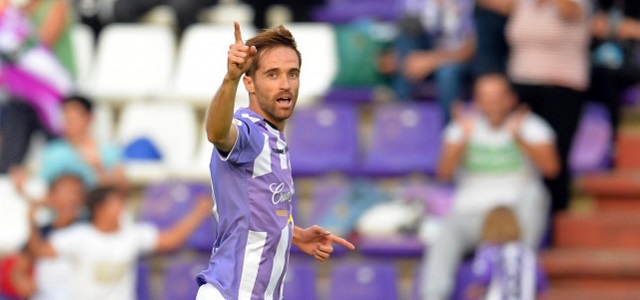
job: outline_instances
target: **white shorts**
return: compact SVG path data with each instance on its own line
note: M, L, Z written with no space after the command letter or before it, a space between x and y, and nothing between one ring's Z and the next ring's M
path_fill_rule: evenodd
M196 298L196 300L225 300L225 299L219 291L212 285L208 283L207 284L201 285L198 291Z

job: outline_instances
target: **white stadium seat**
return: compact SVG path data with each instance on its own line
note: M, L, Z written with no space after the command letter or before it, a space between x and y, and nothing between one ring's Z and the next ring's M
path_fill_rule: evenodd
M90 93L99 99L106 100L126 100L141 99L164 94L173 68L175 57L175 37L170 27L161 25L125 24L114 24L105 28L100 36L96 60L89 83Z
M329 89L337 73L337 66L338 62L337 53L337 48L334 28L330 24L314 23L292 23L285 26L291 31L297 42L299 50L302 53L301 82L298 101L298 106L306 106L311 104L317 99L323 96Z
M221 83L227 70L227 54L230 46L234 41L233 24L224 25L217 25L199 24L189 27L184 34L178 57L171 95L178 98L183 99L201 106L208 104ZM236 107L248 105L248 95L242 82L238 89ZM254 27L241 25L243 39L249 39L255 35Z
M162 157L160 161L135 161L131 160L125 162L125 168L128 178L135 183L147 183L152 181L168 179L175 169L188 168L194 157L197 137L196 116L194 111L188 104L182 103L157 102L149 103L134 102L124 106L117 134L117 140L124 148L137 139L144 137L152 141Z
M95 40L93 32L87 25L81 24L75 24L72 29L72 41L77 77L76 82L80 91L84 91L92 66L94 60L95 44Z

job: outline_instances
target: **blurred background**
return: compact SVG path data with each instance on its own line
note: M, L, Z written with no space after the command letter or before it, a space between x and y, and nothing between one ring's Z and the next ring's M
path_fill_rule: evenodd
M545 299L640 299L640 153L640 2L633 0L319 0L308 1L198 0L1 0L0 33L0 196L0 299L27 299L38 293L38 258L30 255L31 227L61 229L65 195L56 196L53 187L62 175L73 174L82 180L85 191L103 184L114 184L127 190L127 208L121 222L149 222L161 229L169 228L189 213L201 195L210 196L209 165L212 148L204 132L204 111L226 72L227 46L233 42L233 21L240 22L245 41L262 29L284 24L293 33L302 54L301 88L295 114L286 126L296 189L294 203L296 226L318 224L355 242L357 251L337 249L331 261L320 265L293 247L284 299L420 299L420 291L429 281L421 272L432 246L440 240L439 234L451 234L451 215L456 216L456 200L470 173L494 179L487 188L499 189L493 173L475 169L462 156L455 176L442 176L444 150L454 139L447 126L461 126L472 115L487 114L474 99L474 80L486 74L505 74L518 97L554 131L549 139L558 155L558 170L544 181L550 208L535 217L545 228L534 248L544 271ZM193 279L209 262L214 225L213 219L204 221L176 251L143 256L135 263L137 299L194 299L198 287ZM477 240L475 245L463 247L455 261L448 298L464 300L477 277L473 269ZM540 184L543 172L529 164L526 151L517 154ZM71 222L87 218L81 203L71 212ZM249 98L241 86L235 106L247 107ZM34 284L25 287L12 281L14 272ZM462 114L451 109L455 106L465 107ZM486 210L473 213L484 217Z

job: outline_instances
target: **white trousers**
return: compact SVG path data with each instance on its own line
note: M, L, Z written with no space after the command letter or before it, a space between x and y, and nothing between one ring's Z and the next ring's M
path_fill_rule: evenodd
M196 300L225 300L225 299L219 291L212 285L208 283L207 284L201 285L198 291L196 298Z

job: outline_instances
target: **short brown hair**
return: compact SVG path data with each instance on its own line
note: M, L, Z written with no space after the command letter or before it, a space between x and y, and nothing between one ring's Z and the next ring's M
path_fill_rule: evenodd
M271 29L262 30L258 35L246 41L246 45L250 47L255 46L257 50L256 58L246 73L247 76L252 76L259 67L259 63L261 54L281 46L290 48L294 50L299 60L299 66L301 66L301 54L297 48L297 44L291 32L283 26L281 25Z
M517 218L511 209L505 206L500 206L490 210L485 219L482 235L482 241L490 243L502 244L507 242L520 240L520 227Z

